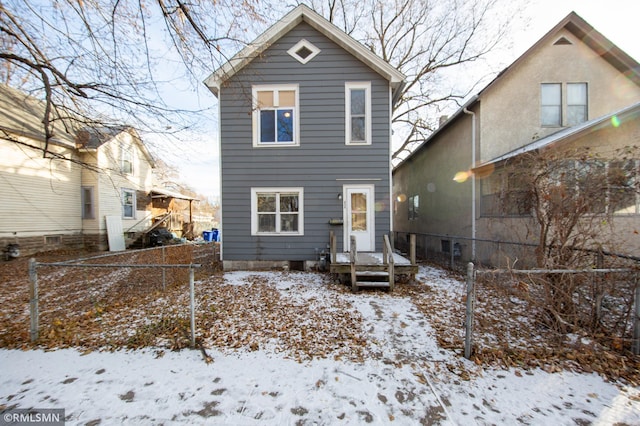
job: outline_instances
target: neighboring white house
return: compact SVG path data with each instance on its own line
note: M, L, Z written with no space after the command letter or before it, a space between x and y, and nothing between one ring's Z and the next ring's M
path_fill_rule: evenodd
M125 233L142 230L149 226L151 220L149 192L152 188L152 169L155 163L137 133L131 128L79 129L70 120L56 119L53 138L46 144L41 123L44 105L40 101L7 86L0 85L0 192L3 197L0 207L0 247L4 248L9 244L19 244L22 254L71 246L107 249L106 216L114 217Z

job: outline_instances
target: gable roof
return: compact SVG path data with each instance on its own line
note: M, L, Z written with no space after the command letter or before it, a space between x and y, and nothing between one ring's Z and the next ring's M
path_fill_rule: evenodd
M509 72L528 57L531 52L535 50L540 46L548 43L555 37L560 30L565 29L584 43L606 61L637 85L640 86L640 64L603 35L576 13L572 11L568 15L549 31L511 64L497 75L495 79L482 89L478 94L479 96L502 79Z
M135 144L145 157L150 166L155 168L155 161L137 132L134 128L126 126L114 126L110 127L104 126L99 128L95 127L85 127L77 132L76 143L76 148L82 152L94 151L100 148L101 146L114 140L121 134L125 132L131 135Z
M493 80L472 97L447 120L414 149L410 154L393 168L398 168L431 141L443 130L452 124L462 115L464 111L470 109L475 103L480 102L481 96L491 87L497 84L509 73L530 55L536 49L552 40L561 29L566 29L583 42L600 56L637 85L640 86L640 64L634 59L619 48L577 14L572 11L562 20L514 61L497 75Z
M399 94L400 90L404 84L405 76L399 71L320 15L304 4L301 4L287 14L210 75L204 82L217 98L222 84L242 69L283 36L299 24L304 21L328 38L336 43L389 81L395 95Z
M4 84L0 84L0 130L13 135L26 137L33 140L44 141L44 129L42 120L45 114L45 103L33 97L22 91L13 88ZM75 129L72 122L67 118L62 117L53 109L51 118L55 121L54 126L54 134L49 143L72 148L75 147Z
M29 138L33 140L44 141L45 139L42 121L45 113L45 103L33 96L4 84L0 84L0 130L10 134ZM151 166L155 168L155 161L135 129L126 126L100 127L85 127L80 129L81 124L69 116L63 116L54 110L52 117L54 124L54 136L48 143L78 150L94 150L113 139L122 132L129 132Z
M488 165L495 164L515 157L525 153L545 148L562 141L566 141L611 126L616 126L629 120L640 119L640 101L622 109L559 131L521 147L478 165L475 169L479 169ZM618 124L613 124L614 116Z

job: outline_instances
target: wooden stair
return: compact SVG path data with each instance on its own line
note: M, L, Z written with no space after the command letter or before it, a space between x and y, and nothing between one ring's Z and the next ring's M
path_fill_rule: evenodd
M386 288L392 291L395 283L394 258L388 236L384 234L383 241L383 260L382 264L358 264L357 260L358 258L356 246L356 238L351 235L350 242L351 247L350 254L350 264L351 286L352 292L356 292L361 288Z
M390 288L389 279L389 271L373 271L368 267L356 266L356 288Z

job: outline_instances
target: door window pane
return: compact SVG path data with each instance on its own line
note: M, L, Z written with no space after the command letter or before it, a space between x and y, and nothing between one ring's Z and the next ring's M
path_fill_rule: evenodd
M367 231L367 199L366 194L362 193L351 193L351 229L354 231Z

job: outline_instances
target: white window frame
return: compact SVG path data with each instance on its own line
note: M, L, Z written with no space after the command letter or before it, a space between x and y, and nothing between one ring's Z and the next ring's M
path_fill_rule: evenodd
M82 219L95 219L94 186L81 186L81 204L82 214L81 212ZM85 208L88 204L89 208L88 213Z
M371 120L371 82L367 81L368 82L345 82L345 145L371 145L372 141ZM360 90L365 89L365 141L352 141L351 138L351 91L352 89Z
M122 187L121 192L122 217L125 219L135 219L136 217L136 191L132 189L123 188ZM131 216L127 216L125 212L125 199L126 193L131 193L132 197L132 214Z
M302 39L286 52L300 63L305 64L312 60L316 56L320 53L321 50L310 42L305 39ZM301 57L298 53L298 51L303 48L308 49L311 53L305 58Z
M134 167L134 160L135 158L133 149L130 147L121 146L121 173L128 175L134 175L135 168ZM129 164L128 169L125 165Z
M408 207L409 209L408 214L408 218L410 221L419 219L419 196L417 193L416 195L409 197L409 203Z
M300 187L256 187L251 189L251 236L258 236L268 235L272 236L304 236L304 189ZM285 193L298 193L298 232L280 232L280 226L279 195ZM271 193L277 194L276 209L276 232L258 232L258 194Z
M278 84L276 85L252 85L252 114L253 144L254 147L291 147L300 145L299 130L299 84ZM292 142L260 142L260 136L261 132L260 111L258 104L258 91L274 91L274 103L278 106L278 91L295 91L295 104L293 108L293 123L294 129Z
M566 98L566 106L567 110L566 114L567 126L572 126L580 124L584 122L588 121L589 93L589 84L586 82L569 82L565 84L567 93ZM574 87L584 87L584 92L585 96L584 103L575 103L575 100L570 98L570 92L569 88L573 86ZM569 111L570 107L578 107L584 110L584 120L574 122L570 122L570 119L572 116Z
M543 127L555 128L563 126L564 117L563 108L564 99L563 94L563 84L559 82L546 82L540 84L540 126ZM550 87L548 86L559 87L559 94L560 98L556 101L559 103L544 103L542 94L543 90L543 87ZM545 107L551 107L558 108L559 117L557 122L549 123L545 123L543 119L543 112L542 112Z

